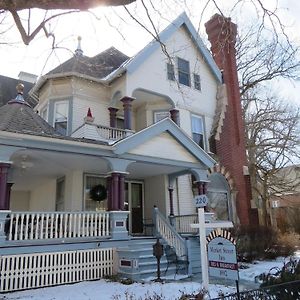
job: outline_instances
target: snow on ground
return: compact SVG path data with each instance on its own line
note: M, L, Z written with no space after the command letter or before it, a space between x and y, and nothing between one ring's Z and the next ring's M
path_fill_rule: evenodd
M102 280L90 282L83 282L76 284L52 287L39 289L16 292L4 294L0 294L0 300L28 300L26 299L35 300L91 300L144 300L146 295L153 296L158 295L165 300L176 300L184 293L192 293L199 292L201 288L201 283L194 281L175 281L161 284L152 282L142 283L136 283L129 285L124 285L119 283ZM240 278L244 280L253 282L255 277L264 272L268 272L273 267L277 267L281 268L287 259L279 258L277 260L271 261L260 261L253 264L246 264L250 267L246 269L240 269ZM235 288L221 285L210 284L209 289L211 299L217 297L219 291L226 293L231 293L235 292ZM300 251L295 256L300 259Z

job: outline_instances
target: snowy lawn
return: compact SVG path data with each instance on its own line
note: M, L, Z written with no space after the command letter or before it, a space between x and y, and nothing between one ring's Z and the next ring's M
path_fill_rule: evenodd
M151 300L157 299L172 300L178 299L184 293L197 293L201 288L200 282L179 281L161 284L152 282L143 283L136 283L129 285L124 285L119 283L106 281L107 280L98 280L100 281L87 282L83 282L76 284L37 289L4 294L0 294L0 300L5 299L18 299L23 300L28 299L37 300L41 299L46 300L117 300L144 300L146 295L151 296L161 296L161 298L152 298ZM244 280L253 282L255 277L264 272L268 272L273 267L282 267L285 260L281 257L273 261L260 261L253 264L246 264L250 268L244 269L240 269L240 278ZM217 297L219 291L226 293L231 293L235 291L235 287L226 287L222 285L218 285L210 284L209 291L211 298ZM300 252L298 252L296 256L300 259Z

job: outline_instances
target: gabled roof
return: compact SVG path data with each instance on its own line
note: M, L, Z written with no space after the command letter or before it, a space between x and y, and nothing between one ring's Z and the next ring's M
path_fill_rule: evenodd
M196 30L191 22L185 12L184 12L178 17L165 29L159 34L159 40L163 43L165 43L180 27L184 26L184 27L190 35L191 38L196 47L209 67L212 73L219 83L222 83L222 76L220 71L218 67L213 59L211 54L204 44ZM160 43L155 40L153 40L137 54L125 63L121 68L125 69L129 72L133 72L139 65L157 49L160 47ZM115 73L119 73L116 70Z
M124 54L115 48L111 47L104 51L93 57L89 57L82 55L75 55L71 58L54 69L47 74L48 75L52 74L69 73L69 72L82 74L100 79L106 76L111 73L116 69L129 58L129 57Z
M213 159L201 148L179 127L169 118L166 118L162 120L120 141L119 141L113 145L113 150L115 154L123 154L141 145L152 138L157 136L165 132L167 132L174 138L190 153L194 156L208 168L212 168L215 163L214 159Z

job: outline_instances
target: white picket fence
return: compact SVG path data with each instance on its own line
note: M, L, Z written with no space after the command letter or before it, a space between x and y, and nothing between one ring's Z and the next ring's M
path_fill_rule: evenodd
M199 229L195 228L191 228L191 224L197 223L198 221L197 213L192 215L176 216L172 217L173 219L173 224L175 228L178 233L197 233Z
M105 237L110 235L109 226L109 212L33 212L35 213L27 212L13 212L10 216L8 235L8 240L35 240L50 239L67 238L90 237Z
M34 288L73 283L82 281L99 279L107 275L113 275L113 260L114 248L108 248L106 249L100 249L82 250L61 252L41 253L13 255L5 255L0 257L0 292L6 292Z

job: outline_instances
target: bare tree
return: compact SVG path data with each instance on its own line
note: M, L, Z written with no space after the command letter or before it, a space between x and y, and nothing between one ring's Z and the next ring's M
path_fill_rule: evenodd
M299 126L300 118L300 112L299 108L294 107L270 92L265 93L262 89L267 87L256 88L244 94L243 102L246 109L245 113L246 133L247 150L249 162L249 170L253 192L254 199L259 199L261 203L262 221L265 225L268 225L268 215L267 204L270 198L275 195L294 192L300 184L300 179L293 176L283 176L283 168L294 163L300 158L300 130Z

